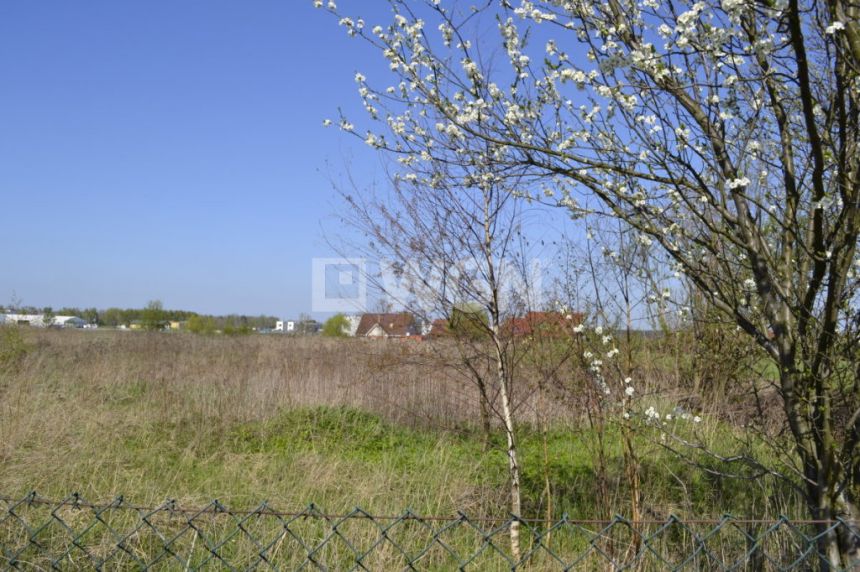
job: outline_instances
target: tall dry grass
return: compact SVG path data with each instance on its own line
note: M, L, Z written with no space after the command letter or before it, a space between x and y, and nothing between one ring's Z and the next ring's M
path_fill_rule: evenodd
M313 501L332 509L346 510L357 504L378 512L398 512L408 506L426 514L466 510L475 514L504 513L506 471L502 443L487 451L480 436L478 389L456 369L452 349L441 343L262 336L232 337L138 332L21 330L23 338L0 364L0 494L20 495L32 490L54 497L77 491L96 501L122 493L141 503L159 502L169 495L193 504L220 498L236 506L253 506L266 498L289 510ZM593 388L573 358L556 377L564 387L549 386L543 396L534 391L541 374L524 361L517 369L517 414L526 433L523 442L530 511L540 515L548 494L583 518L595 515L594 465L600 448L607 457L608 498L603 509L624 511L625 486L619 474L617 433L609 426L605 437L587 421ZM648 488L644 496L655 513L719 511L725 508L716 494L698 494L691 482L695 474L645 437L641 441ZM637 364L637 394L654 403L687 403L728 419L735 408L729 401L689 401L695 390L684 384L677 351L661 349ZM329 416L313 407L352 408ZM771 504L780 499L767 491L755 497ZM721 424L702 429L726 434ZM362 418L356 411L367 412L375 417Z
M76 490L101 500L116 493L134 496L139 502L159 501L169 494L199 503L218 496L250 505L272 497L291 507L327 500L345 509L358 503L397 511L408 505L435 508L460 505L468 507L499 496L492 485L484 486L480 458L464 466L445 445L447 436L468 425L478 409L474 389L440 364L436 355L415 342L392 343L275 336L220 337L135 332L22 330L26 351L0 369L0 493L19 494L34 489L57 496ZM284 413L318 406L349 407L375 414L396 427L420 429L440 429L438 440L421 444L428 453L410 471L392 467L404 454L394 451L371 462L348 456L351 443L347 434L341 451L318 451L312 436L314 422L290 421L288 438L280 443L267 423L276 423ZM381 438L392 439L389 429L375 427L373 419L344 426L378 431ZM441 487L421 484L422 472ZM357 446L367 447L367 436Z

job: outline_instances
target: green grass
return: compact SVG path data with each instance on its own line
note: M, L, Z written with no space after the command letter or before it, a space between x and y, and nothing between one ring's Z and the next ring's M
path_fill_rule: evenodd
M482 436L476 433L455 433L407 428L384 421L379 416L349 408L316 407L283 411L267 420L210 426L189 420L112 428L102 433L81 436L90 444L86 457L76 455L48 465L31 466L33 480L41 482L40 494L57 497L77 490L92 500L105 500L120 494L137 501L156 502L172 495L190 503L203 503L214 498L240 509L267 500L284 509L296 509L312 503L338 513L358 506L371 512L392 514L409 508L423 514L454 514L457 510L498 515L506 513L507 465L503 444L497 437L491 450L485 450ZM575 518L594 518L597 505L596 435L589 431L556 428L547 434L548 465L545 469L542 433L524 427L519 430L526 516L544 516L544 474L549 476L556 516L566 513ZM644 498L652 515L743 513L751 494L765 500L767 493L730 480L718 479L690 466L642 437L640 445ZM605 436L609 487L614 498L605 500L620 513L625 513L627 493L618 431L610 429ZM34 451L18 450L16 458L23 465ZM6 494L23 495L27 489L5 489Z
M0 494L21 497L33 490L54 500L78 491L87 500L104 503L120 495L138 505L156 505L171 497L186 507L203 506L215 499L234 509L254 508L264 501L282 511L298 511L312 503L321 510L341 514L359 506L374 515L398 515L409 509L420 515L506 516L509 492L505 441L498 431L487 444L476 423L465 422L469 407L441 409L464 416L449 420L440 412L418 423L404 413L422 404L445 405L442 382L433 377L432 365L408 374L389 375L360 351L385 349L385 345L283 345L273 338L216 339L138 334L87 335L48 333L10 341L6 347L17 348L0 368ZM525 518L543 518L551 503L553 518L593 519L630 514L620 427L609 422L602 433L590 427L582 414L566 420L554 420L545 433L529 422L518 426ZM660 435L671 427L643 427L634 438L640 466L643 518L663 520L673 514L685 518L714 518L726 513L759 518L802 515L797 499L787 487L772 479L740 480L723 478L686 462L665 448ZM739 428L706 416L702 424L671 423L682 436L701 440L727 454L745 449L776 466L774 452ZM451 533L450 542L465 553L479 551L483 537L466 527ZM555 537L556 546L573 555L589 548L587 539L570 530ZM380 537L374 524L359 520L343 525L366 545ZM433 540L418 523L406 523L396 532L417 547ZM300 524L308 538L319 539L330 533L326 521L308 519ZM403 568L404 564L388 546L371 569ZM503 570L504 561L486 552L472 569ZM190 562L209 557L189 536L183 540ZM236 528L227 515L211 524L218 534L228 534ZM641 407L669 408L671 403L656 395L642 398ZM64 511L77 527L86 527L92 513ZM439 545L435 545L437 570L451 569ZM68 546L63 530L48 530L49 541ZM331 562L354 556L346 549L332 547ZM699 454L695 460L719 470L727 469L715 460ZM112 515L125 526L134 526L135 513ZM33 518L51 519L49 508L31 507ZM255 547L229 548L248 561ZM160 550L157 538L139 538L140 546L151 542L154 554ZM268 519L265 535L277 535L278 522ZM172 532L182 530L182 518L166 525ZM667 554L686 551L675 544L666 548ZM303 552L294 548L290 555L300 563ZM597 468L601 450L606 472ZM352 352L332 357L327 351ZM503 532L495 541L506 545Z
M279 360L290 359L305 363L329 363L324 357L310 359L320 347L288 346L292 353L268 339L219 340L115 333L101 338L55 333L24 342L16 339L15 365L0 370L0 495L23 495L32 490L55 499L77 491L90 500L104 501L120 495L144 505L173 497L188 505L200 505L216 498L233 507L250 508L265 500L287 511L314 504L339 513L357 506L376 513L397 514L408 508L422 514L507 514L509 493L505 443L499 431L488 448L480 431L469 423L407 425L398 421L398 411L374 412L351 405L308 405L291 403L321 401L322 392L300 397L283 373L260 379L258 371L293 371L295 367L277 369ZM528 423L518 427L525 517L543 517L551 501L553 517L591 518L629 513L629 496L619 430L610 422L602 436L581 420L553 423L546 435ZM660 444L661 430L646 428L636 435L635 446L641 467L642 497L645 516L715 517L725 513L761 517L793 511L797 502L787 487L767 478L747 481L719 477L683 461ZM678 424L679 430L727 454L737 452L744 431L707 418L701 426ZM775 465L772 450L752 440L753 453ZM359 370L356 355L346 355L339 370ZM718 462L698 454L697 461L721 470ZM417 383L430 384L426 371L415 373ZM602 445L605 471L597 469Z
M420 515L453 515L460 510L472 516L506 516L507 472L502 443L498 440L486 451L480 434L443 432L401 427L372 414L343 406L287 409L264 420L210 426L188 420L116 428L93 436L87 456L36 468L45 485L40 493L55 498L71 491L83 491L86 499L103 501L123 492L133 502L155 503L169 496L178 496L183 506L201 506L213 498L235 509L250 509L265 500L279 510L296 511L313 503L318 510L341 514L359 506L373 515L398 515L409 509ZM743 510L762 502L772 490L757 490L733 481L721 481L692 468L643 438L640 451L646 519L665 519L671 514L700 518ZM611 498L598 502L594 461L595 433L554 427L546 437L555 521L565 514L577 520L606 517L604 504L610 505L610 512L625 514L626 492L618 430L611 427L605 434ZM526 518L544 516L544 435L525 426L520 431ZM433 529L406 523L396 527L390 536L416 553L422 546L432 546L427 569L450 570L451 560L433 540ZM589 542L573 528L565 528L551 541L553 549L569 558L590 550ZM340 528L363 552L380 537L376 524L353 520ZM446 535L444 540L462 554L480 553L481 537L465 525ZM298 520L291 528L309 542L321 542L330 532L330 522ZM335 541L318 555L327 563L347 568L355 554ZM190 563L203 563L209 555L187 535L176 547ZM201 519L201 524L213 538L226 538L236 525L227 519ZM377 562L381 569L402 568L406 562L384 545L368 562ZM220 553L239 562L253 561L253 546L228 546ZM502 570L506 567L495 551L483 553L474 569ZM274 538L279 524L270 518L255 529L262 538ZM685 549L683 529L678 537L662 549L678 558ZM63 511L63 516L82 530L92 515ZM120 530L134 526L134 514L109 514ZM298 545L283 553L298 565L304 554ZM141 552L160 553L158 538L134 540L151 544ZM182 521L157 520L165 530L181 531ZM553 569L543 554L535 556L535 570ZM613 533L622 547L632 540L622 527ZM49 542L64 551L64 536L53 534ZM598 552L591 552L588 567L602 565ZM493 539L502 550L508 550L504 532ZM27 517L50 521L45 510ZM532 542L531 532L524 532L525 546ZM430 523L435 531L445 523ZM643 565L642 570L662 569Z

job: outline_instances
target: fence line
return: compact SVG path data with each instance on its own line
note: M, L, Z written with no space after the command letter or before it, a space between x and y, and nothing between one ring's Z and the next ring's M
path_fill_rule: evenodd
M173 499L156 506L134 505L121 496L107 503L91 503L77 494L55 501L32 493L21 498L0 495L0 567L13 569L182 570L212 569L247 570L612 570L817 570L826 563L818 542L824 535L839 533L860 542L854 528L841 520L741 519L728 515L718 519L683 519L671 516L663 520L630 521L620 516L607 520L561 518L554 522L514 517L470 517L465 514L422 516L408 510L398 515L373 515L359 508L347 513L331 514L312 504L302 511L283 512L263 503L251 510L233 510L215 500L203 507L182 508ZM522 557L515 561L511 554L507 533L513 521L521 522Z
M164 503L157 505L137 505L127 502L124 496L119 496L109 502L96 503L84 500L80 493L73 493L65 499L53 500L42 497L34 491L22 498L0 495L0 502L11 503L24 503L97 509L112 508L143 511L167 510L183 514L201 514L226 512L235 515L264 514L283 517L310 516L308 510L317 509L316 505L312 504L300 511L279 511L274 509L266 502L253 509L240 510L230 509L215 499L204 507L190 508L182 508L175 499L167 499ZM395 520L409 518L427 521L456 521L465 518L474 522L494 522L511 519L510 516L467 516L459 511L456 515L417 515L410 512L396 515L357 515L353 513L336 513L314 512L313 517L327 519L360 518L371 518L377 520ZM682 519L685 524L706 525L719 525L727 519L736 524L770 524L782 520L798 525L835 524L843 522L839 519L798 519L785 517L766 519L752 519L726 514L722 518L698 519ZM620 520L633 525L646 525L663 524L676 517L672 516L662 519L650 519L628 520L619 515L611 519L573 519L563 515L558 519L569 524L582 525L607 525ZM530 518L520 517L515 519L523 523L546 523L546 518Z

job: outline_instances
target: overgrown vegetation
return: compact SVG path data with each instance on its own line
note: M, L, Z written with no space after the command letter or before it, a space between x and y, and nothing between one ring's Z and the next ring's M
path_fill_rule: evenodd
M458 509L474 514L505 515L508 509L507 473L502 431L495 431L493 446L487 449L478 422L476 395L423 344L259 336L238 338L111 332L42 331L5 328L3 356L9 355L7 347L29 347L16 353L16 367L0 369L0 493L20 496L33 489L54 498L75 491L96 501L122 494L141 503L158 503L169 495L191 505L217 498L235 507L250 506L266 499L285 509L315 503L329 510L347 510L357 505L376 513L400 512L407 507L424 514L452 514ZM599 428L587 419L587 410L553 392L556 407L544 406L539 424L537 399L531 394L518 400L524 516L543 518L550 500L556 514L582 518L629 513L622 444L618 424ZM637 434L645 516L718 516L727 512L758 517L803 514L795 494L777 479L735 480L709 473L671 452L658 432ZM742 426L749 421L728 392L695 406L705 419L694 430L715 449L732 449L748 438ZM674 376L671 339L651 345L653 367L646 374L653 381L644 399L658 406L683 394ZM759 457L769 455L767 444L748 441ZM698 459L699 464L718 466L717 459Z
M28 346L24 339L22 332L17 328L10 327L6 328L0 328L0 370L15 367L26 354L28 350Z

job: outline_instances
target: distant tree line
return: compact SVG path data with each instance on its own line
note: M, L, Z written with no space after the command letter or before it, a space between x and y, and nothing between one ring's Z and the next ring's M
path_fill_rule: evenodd
M50 316L67 315L78 316L88 323L108 327L128 326L137 323L141 324L147 329L160 329L171 322L184 322L187 329L199 333L214 333L218 331L229 334L249 333L255 330L275 328L277 317L261 315L257 316L249 316L233 314L219 316L199 314L191 311L167 309L158 301L151 301L143 308L120 308L114 307L105 309L89 308L65 307L60 308L11 305L0 305L0 313L43 314Z

